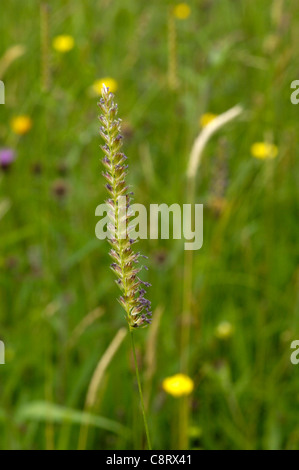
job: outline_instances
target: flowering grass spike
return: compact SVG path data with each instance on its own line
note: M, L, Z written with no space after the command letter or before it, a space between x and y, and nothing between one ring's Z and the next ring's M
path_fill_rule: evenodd
M102 90L102 96L99 103L102 113L99 119L101 122L100 133L105 143L101 147L105 155L102 161L106 171L103 174L107 181L106 187L109 194L109 198L106 203L110 209L108 214L110 221L108 229L113 235L109 240L112 247L109 253L113 260L111 268L118 278L116 282L122 292L122 296L118 299L126 313L126 318L131 329L146 326L151 322L150 302L144 296L146 292L144 288L150 286L150 284L141 280L138 275L142 267L138 266L139 259L142 255L139 252L135 253L132 247L135 241L129 237L130 228L129 224L130 216L129 209L130 207L131 195L125 181L128 166L126 163L127 158L121 151L122 144L121 125L121 120L116 118L117 114L117 106L113 100L114 96L104 84ZM124 198L126 203L126 215L122 216L119 210L120 197ZM124 234L121 228L124 225L126 229Z

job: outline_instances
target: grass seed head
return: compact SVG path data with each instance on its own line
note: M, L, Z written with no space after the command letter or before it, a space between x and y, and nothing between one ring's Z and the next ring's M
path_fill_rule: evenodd
M113 260L111 268L117 277L116 282L122 293L118 301L124 309L126 313L126 318L130 328L146 327L151 322L151 302L144 297L146 293L144 287L149 287L150 284L141 280L138 276L142 268L139 264L139 258L143 255L135 252L132 247L136 240L129 238L130 205L132 192L131 194L126 183L126 178L128 165L126 163L127 158L121 151L122 144L121 125L121 120L117 118L117 106L113 100L114 96L104 84L99 105L102 113L100 117L101 126L99 132L105 144L101 146L104 156L102 161L105 169L103 175L107 182L106 187L109 194L109 199L105 202L109 207L110 233L116 234L109 241L112 247L110 251L110 255ZM125 218L119 217L118 210L120 196L125 197L127 214ZM125 237L120 226L125 224L126 230Z

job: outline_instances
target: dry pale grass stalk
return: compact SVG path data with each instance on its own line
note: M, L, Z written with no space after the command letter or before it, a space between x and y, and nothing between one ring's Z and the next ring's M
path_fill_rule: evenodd
M8 49L0 59L0 79L3 78L7 70L12 64L12 63L20 57L25 54L26 50L24 46L20 45L14 45Z
M91 379L86 396L85 405L84 409L90 411L94 408L99 391L103 382L104 375L108 367L127 334L127 330L123 326L117 333L110 344L105 352L99 361ZM79 449L85 449L87 441L89 425L85 425L80 428L79 443Z
M198 170L200 166L204 149L211 138L217 131L236 118L241 114L243 110L241 106L238 105L218 116L203 129L195 140L189 158L187 170L187 202L193 204L195 200L195 183ZM193 295L192 291L193 277L193 250L185 251L184 268L183 301L183 305L181 318L180 359L182 372L188 373L189 363L189 354L190 334L192 314L192 301ZM190 401L189 397L183 397L180 403L179 420L179 449L184 449L188 448L188 439L187 434L190 406Z
M79 338L85 331L89 326L90 326L104 314L104 310L100 307L98 307L86 315L82 320L75 328L69 340L68 345L69 348L72 348Z
M241 114L243 110L241 106L238 105L218 116L203 129L195 140L189 158L187 170L187 202L193 204L195 200L195 182L197 173L200 166L204 149L211 138L217 131L236 118ZM183 306L181 326L181 365L182 371L187 372L188 366L188 348L190 332L191 309L192 297L192 273L193 253L192 249L185 252L184 273L183 302Z
M218 116L205 127L198 136L195 140L190 154L188 166L187 171L187 175L188 179L195 179L197 172L201 162L203 151L208 142L211 138L217 131L228 123L233 120L241 114L243 110L241 106L238 105Z
M127 329L123 327L117 333L102 357L101 358L95 370L90 383L89 386L86 398L86 407L90 409L95 405L98 392L103 377L109 365L124 339L127 334Z

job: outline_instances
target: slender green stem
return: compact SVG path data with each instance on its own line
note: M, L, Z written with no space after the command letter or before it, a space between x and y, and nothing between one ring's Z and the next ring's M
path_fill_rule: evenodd
M185 251L184 262L184 273L183 296L183 307L181 319L180 355L180 367L182 373L188 374L189 370L190 343L191 323L192 299L193 269L193 250ZM181 397L179 405L179 425L178 448L180 450L184 450L188 449L188 428L190 409L190 401L189 397ZM188 180L187 189L187 202L193 205L195 201L195 180L193 178Z
M178 446L178 450L189 450L188 428L190 408L190 400L188 396L184 396L180 398L179 409L179 413Z
M149 433L147 420L146 416L144 403L142 390L138 366L137 359L136 355L134 338L134 334L131 328L130 327L130 332L132 349L134 358L136 373L136 375L138 386L140 398L140 401L142 412L144 423L145 430L147 439L148 449L152 450L150 438Z

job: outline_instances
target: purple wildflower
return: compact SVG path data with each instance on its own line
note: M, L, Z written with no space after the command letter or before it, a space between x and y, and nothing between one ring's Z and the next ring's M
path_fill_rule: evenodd
M0 164L1 168L5 170L9 168L15 159L15 153L13 149L8 148L4 148L0 150Z

